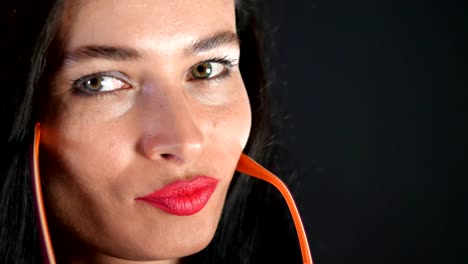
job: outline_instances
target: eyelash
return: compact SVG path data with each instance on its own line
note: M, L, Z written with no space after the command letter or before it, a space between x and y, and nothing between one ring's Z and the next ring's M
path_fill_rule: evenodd
M83 76L76 79L70 82L70 86L72 87L72 92L77 95L90 96L102 96L113 95L120 91L126 89L119 89L108 91L98 91L94 92L79 86L82 86L85 81L90 79L95 76L115 78L131 86L135 86L132 82L126 78L126 75L120 72L104 71L98 72ZM223 79L230 76L233 68L239 64L235 61L237 60L229 59L225 56L223 57L217 57L211 58L207 60L202 61L196 64L189 69L189 75L191 75L193 69L198 66L205 63L218 63L222 64L225 68L223 72L213 77L203 78L196 78L192 76L189 76L188 81L194 82L198 85L200 85L204 82L214 82L219 83Z

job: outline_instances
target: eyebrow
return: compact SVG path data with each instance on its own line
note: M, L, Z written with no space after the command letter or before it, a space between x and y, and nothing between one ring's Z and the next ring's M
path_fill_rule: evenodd
M80 47L72 51L64 53L61 60L61 64L62 66L91 59L102 59L118 61L140 60L143 56L138 50L130 47L122 46L94 45L88 45L86 46ZM229 31L223 31L202 39L195 40L189 47L185 49L185 53L202 53L216 48L221 46L230 45L240 46L240 42L236 33Z
M197 40L193 43L191 48L189 48L188 53L192 52L196 53L200 53L225 45L234 45L238 46L240 45L240 41L237 34L233 32L229 31L225 31L216 34L210 37L198 40Z
M70 52L66 52L62 57L62 65L66 65L72 63L78 62L89 59L103 59L119 61L136 60L143 56L135 49L127 47L119 46L92 45L87 46L80 47Z

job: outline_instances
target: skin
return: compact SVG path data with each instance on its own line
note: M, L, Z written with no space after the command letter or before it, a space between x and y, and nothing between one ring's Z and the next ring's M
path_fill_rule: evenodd
M234 1L221 0L204 2L144 0L96 0L67 3L60 38L66 54L77 54L76 50L91 45L98 45L129 48L139 53L138 58L105 58L68 56L51 80L46 110L42 118L41 159L41 171L54 249L59 263L177 263L182 257L196 253L208 245L214 235L238 158L246 144L250 130L251 115L248 97L238 68L239 46L236 41L228 41L210 49L193 51L192 44L222 32L235 33ZM191 179L198 175L204 175L220 179L216 190L204 208L192 216L178 216L170 214L135 199L153 192L177 180ZM192 68L202 62L218 57L234 61L228 76L221 79L193 79ZM77 87L75 80L88 75L103 71L112 73L111 92L86 93L83 87ZM211 65L217 70L229 70L219 63Z

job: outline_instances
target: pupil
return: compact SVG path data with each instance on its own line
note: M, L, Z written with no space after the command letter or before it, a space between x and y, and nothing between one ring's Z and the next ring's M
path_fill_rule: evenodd
M90 79L89 79L86 84L87 88L93 90L99 90L101 87L101 83L102 79L99 77L94 77Z
M204 66L201 65L197 67L197 71L200 73L204 73L206 69Z

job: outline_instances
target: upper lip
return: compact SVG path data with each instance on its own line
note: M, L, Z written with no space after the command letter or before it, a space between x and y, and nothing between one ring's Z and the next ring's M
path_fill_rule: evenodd
M189 194L202 188L206 188L207 186L211 186L217 183L219 180L212 177L206 176L197 176L189 180L177 180L157 190L152 193L143 197L161 197L159 198L167 197L178 196L182 194Z

